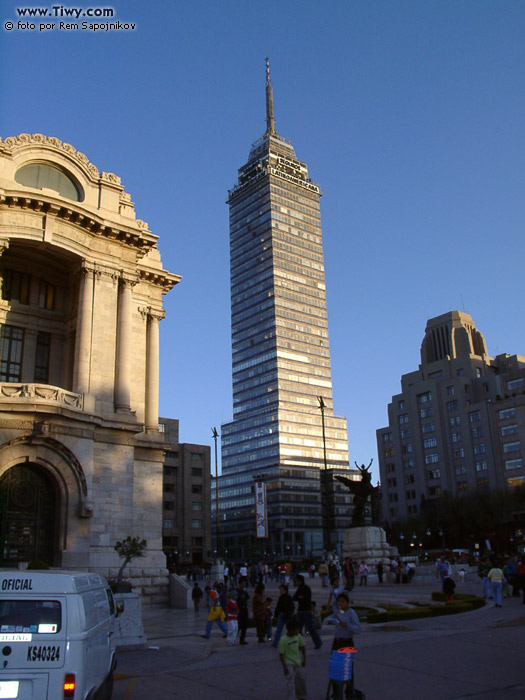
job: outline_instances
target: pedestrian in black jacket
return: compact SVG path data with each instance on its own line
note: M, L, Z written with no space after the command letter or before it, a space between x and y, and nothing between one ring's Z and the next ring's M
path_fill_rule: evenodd
M302 632L302 627L305 626L311 637L316 649L320 649L323 643L313 623L311 599L311 589L304 581L304 576L298 574L296 581L297 589L292 599L298 603L297 612L297 619Z
M203 597L203 592L198 583L199 582L195 582L192 591L192 598L195 612L198 612L200 603Z
M288 591L288 586L282 583L279 587L280 596L275 608L275 616L277 619L277 626L272 646L276 648L282 633L282 631L288 621L294 615L294 602Z
M238 618L238 629L240 637L240 644L243 645L249 644L245 640L248 624L248 602L250 597L246 589L246 579L241 577L237 591L237 604L239 609Z

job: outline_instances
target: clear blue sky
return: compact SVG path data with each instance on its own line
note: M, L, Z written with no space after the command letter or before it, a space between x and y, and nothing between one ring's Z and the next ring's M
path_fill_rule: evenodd
M167 317L161 325L161 415L180 418L181 441L211 444L211 428L232 418L227 190L235 183L237 170L246 161L251 143L264 132L264 58L270 56L278 133L289 139L323 191L322 210L335 411L348 418L350 459L377 464L375 430L387 424L386 404L398 390L401 374L417 369L426 319L456 308L470 313L486 339L490 353L525 353L524 301L525 143L525 3L520 0L359 1L147 1L111 0L97 4L60 0L63 7L115 7L115 21L136 23L136 31L4 31L5 21L17 22L15 1L1 2L1 137L25 132L52 135L74 145L100 169L119 174L140 216L158 236L164 266L184 279L166 298ZM31 6L52 7L54 2L31 0Z

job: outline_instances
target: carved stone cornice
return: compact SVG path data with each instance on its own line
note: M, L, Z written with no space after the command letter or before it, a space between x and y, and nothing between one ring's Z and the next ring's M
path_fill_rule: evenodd
M38 212L45 215L43 225L45 242L52 241L59 246L75 226L74 239L87 248L95 249L99 243L95 239L100 238L104 244L108 241L128 249L128 253L124 256L122 250L117 251L119 258L128 260L131 267L138 266L143 259L144 270L139 271L136 279L124 280L125 284L135 285L139 280L160 287L163 294L170 290L181 278L163 270L155 252L149 261L148 253L157 249L158 237L150 231L147 222L136 218L130 194L125 192L119 176L113 173L101 171L89 161L85 154L57 138L38 133L33 134L23 133L0 140L0 154L6 161L10 161L9 169L19 168L38 159L54 161L58 166L66 170L70 167L71 175L90 189L90 196L98 193L101 206L89 203L98 201L93 195L82 201L66 200L53 190L46 189L40 190L13 182L0 193L0 205L3 221L1 229L11 235L6 227L23 218L26 226L27 213ZM39 235L39 223L34 216L35 222L29 220L30 231L22 237L30 239ZM93 268L94 275L109 275L113 280L117 279L116 272ZM113 206L118 199L118 207ZM129 260L130 251L133 259Z
M182 280L180 275L173 274L161 269L162 270L147 268L141 268L138 270L140 281L155 285L161 287L164 293L166 293Z
M85 210L81 203L68 205L61 198L46 194L33 195L29 193L21 193L14 190L5 193L5 197L0 198L1 203L9 206L55 214L58 218L62 218L86 229L96 235L100 235L134 247L137 251L137 259L142 258L151 248L156 246L157 237L150 232L146 222L130 218L128 223L117 225ZM99 171L97 167L90 162L84 154L76 150L73 146L54 137L48 137L43 134L31 134L23 133L0 141L0 153L11 157L20 152L29 151L32 157L38 148L41 152L52 151L65 157L82 170L88 181L97 186L109 187L118 191L120 203L128 208L132 207L130 194L124 192L120 177L113 173Z
M82 209L81 202L76 209L73 205L65 206L63 200L50 196L50 201L28 194L23 196L7 190L6 194L0 195L0 205L10 208L16 208L24 210L41 211L50 214L54 214L58 220L62 219L86 230L91 234L122 243L135 249L137 257L140 261L151 249L156 248L158 237L150 232L146 223L134 221L136 228L117 226L98 216Z
M121 184L121 178L118 176L112 173L106 172L102 172L101 175L101 179L112 184L119 185Z
M65 143L55 137L47 137L42 134L30 134L24 133L13 137L9 137L3 140L0 139L0 152L11 153L19 148L34 145L51 148L59 151L65 154L77 163L88 175L91 180L100 179L111 183L121 185L120 177L111 173L99 172L98 168L90 162L84 154L76 150L71 144Z

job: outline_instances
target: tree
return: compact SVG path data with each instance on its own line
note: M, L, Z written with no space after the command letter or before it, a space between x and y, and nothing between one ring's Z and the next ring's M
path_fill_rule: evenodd
M147 541L144 539L140 539L138 536L134 537L129 536L122 541L118 541L114 547L114 548L123 560L117 575L117 586L122 584L123 572L125 568L133 559L143 557L147 546Z
M454 496L445 491L440 498L422 500L420 514L401 521L394 522L391 527L392 541L397 543L400 533L408 534L414 531L420 541L425 541L428 548L437 549L445 546L449 549L463 547L474 548L474 544L489 540L495 550L504 551L512 547L510 538L515 536L515 531L525 528L525 486L495 491L480 489ZM425 536L428 531L431 535Z

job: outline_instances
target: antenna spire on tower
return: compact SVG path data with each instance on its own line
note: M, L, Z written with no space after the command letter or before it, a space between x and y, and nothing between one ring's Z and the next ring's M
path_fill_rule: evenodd
M266 123L267 127L266 130L266 134L275 134L275 124L273 104L273 89L271 85L270 78L270 74L269 59L270 58L266 57Z

